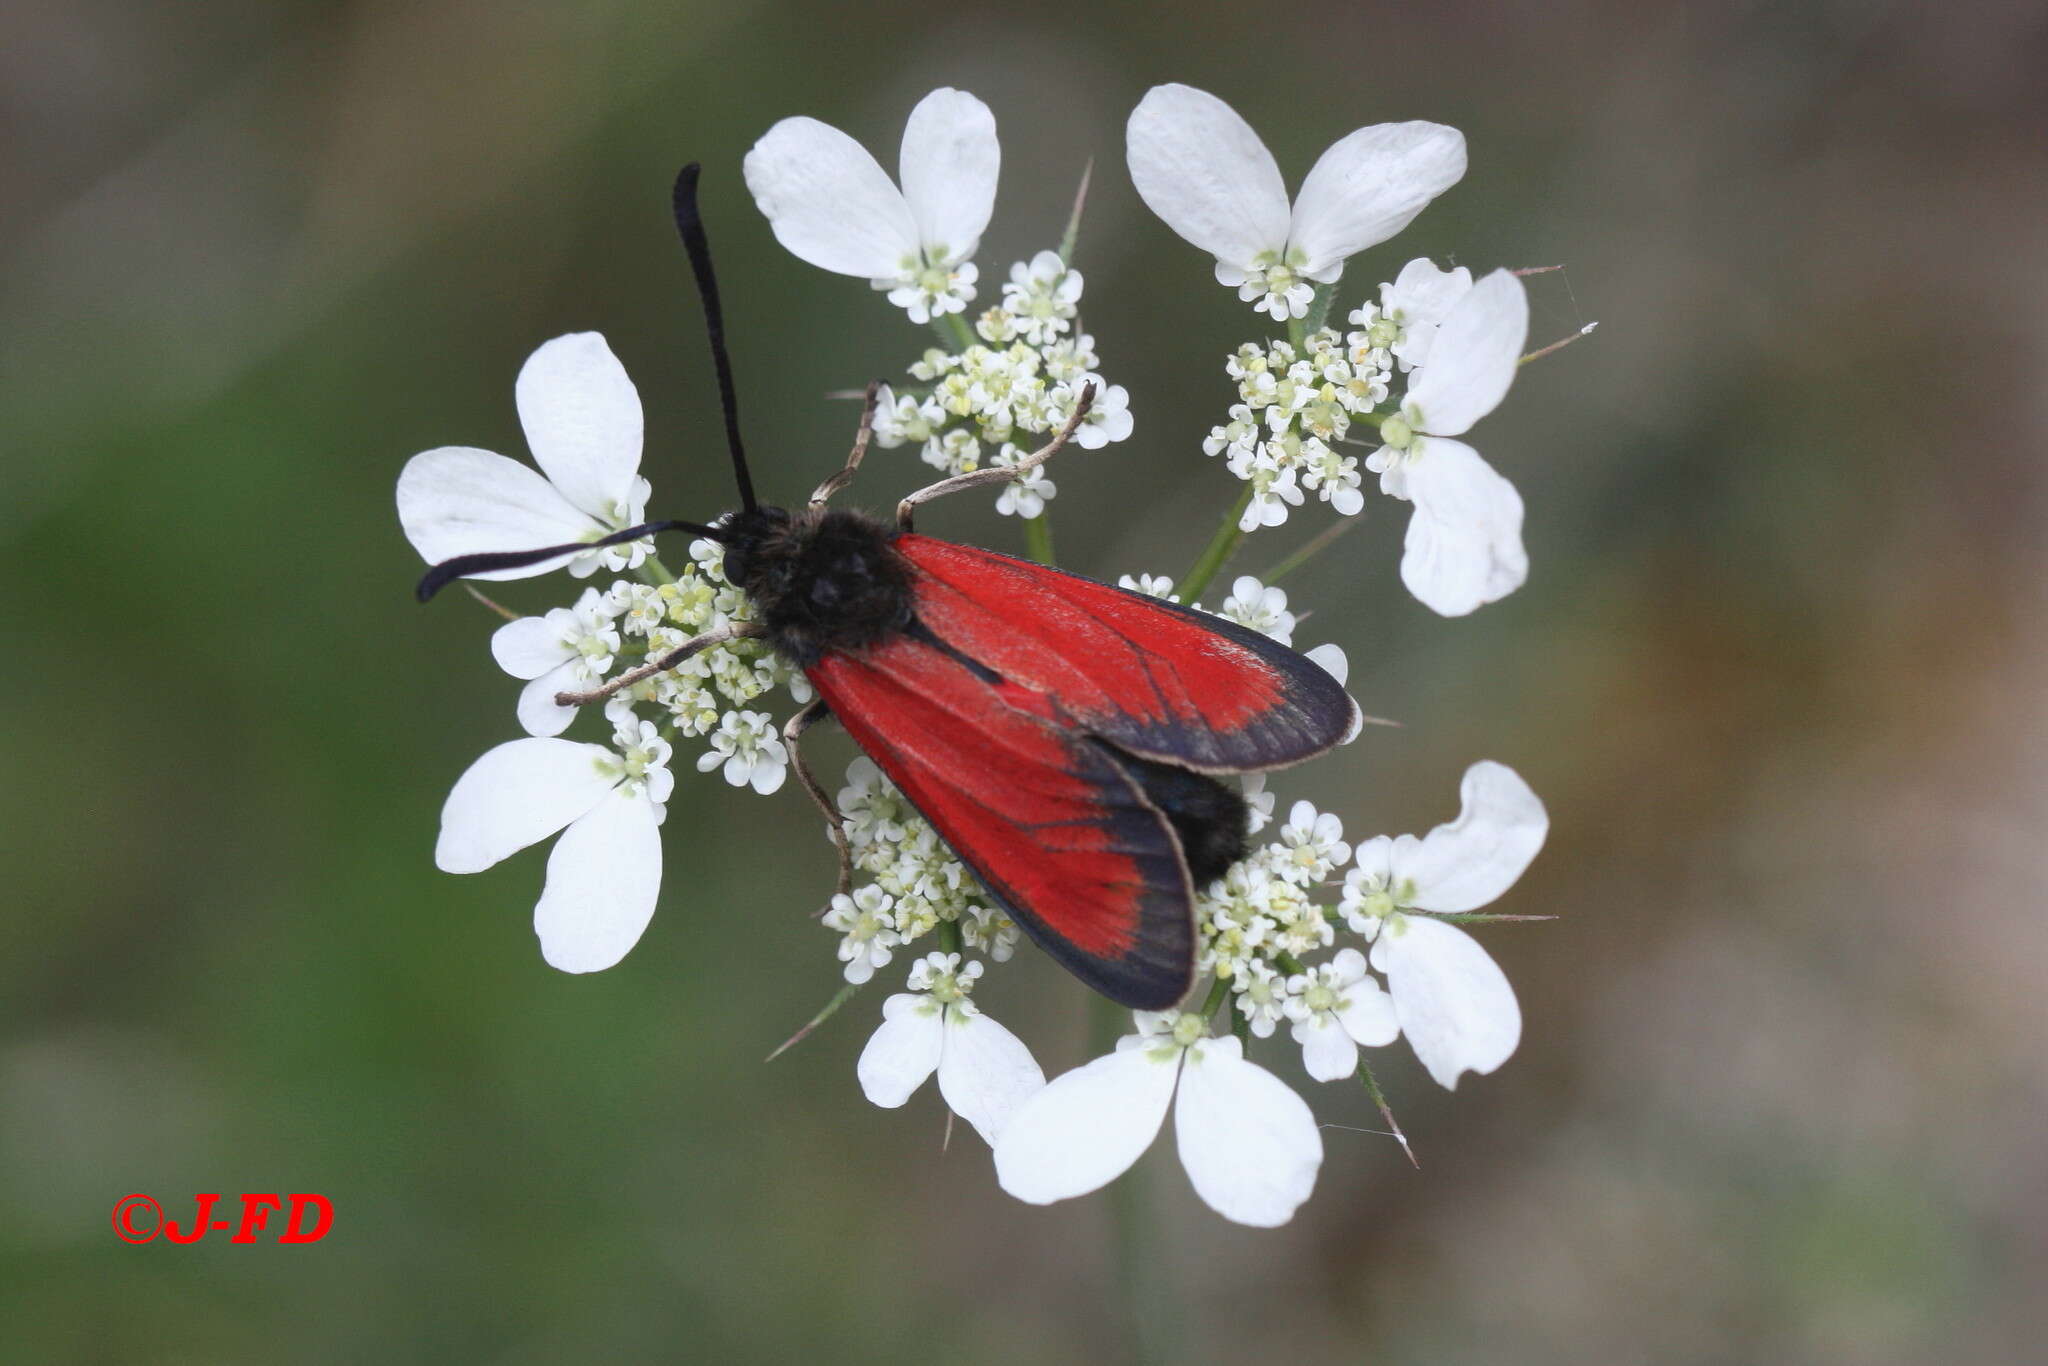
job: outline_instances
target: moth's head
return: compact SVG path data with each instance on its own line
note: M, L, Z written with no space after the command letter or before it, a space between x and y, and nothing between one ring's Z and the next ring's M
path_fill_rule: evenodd
M718 528L725 544L724 571L726 579L751 597L760 597L770 577L774 576L777 562L788 560L788 543L794 518L786 509L766 505L758 505L736 512L724 520Z

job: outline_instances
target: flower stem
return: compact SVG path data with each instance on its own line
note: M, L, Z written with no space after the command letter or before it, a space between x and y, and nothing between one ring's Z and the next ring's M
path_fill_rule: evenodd
M1038 516L1024 519L1024 530L1026 550L1029 557L1039 563L1050 567L1055 564L1053 543L1048 514L1042 513Z
M858 984L849 983L842 986L819 1012L799 1030L770 1053L764 1061L772 1061L804 1038L832 1015L861 988Z
M1303 338L1295 342L1298 349L1307 336L1321 330L1326 325L1337 288L1336 282L1316 285L1306 317L1301 321Z
M1246 482L1242 492L1222 521L1212 539L1175 590L1175 599L1182 603L1192 604L1206 588L1231 557L1244 534L1240 527L1240 519L1250 503L1254 490L1251 482Z
M1309 542L1268 569L1261 577L1261 583L1270 586L1296 570L1359 524L1363 518L1355 516L1344 517L1320 533Z
M1093 159L1091 156L1084 166L1069 219L1058 248L1058 254L1063 264L1070 267L1072 265L1083 213L1092 177Z
M1117 1279L1117 1295L1123 1314L1128 1360L1143 1366L1175 1360L1174 1326L1182 1310L1151 1236L1145 1170L1135 1168L1109 1186L1106 1197L1112 1237L1111 1256ZM1102 1055L1113 1051L1117 1038L1131 1031L1131 1015L1107 997L1092 996L1090 1016L1091 1053Z
M931 325L948 348L956 354L963 353L975 344L975 338L962 313L949 313L933 318Z
M1395 1137L1400 1142L1412 1165L1419 1170L1419 1162L1384 1097L1368 1065L1361 1058L1357 1075Z
M656 555L649 554L643 561L637 572L643 580L656 586L671 584L675 582L674 576Z

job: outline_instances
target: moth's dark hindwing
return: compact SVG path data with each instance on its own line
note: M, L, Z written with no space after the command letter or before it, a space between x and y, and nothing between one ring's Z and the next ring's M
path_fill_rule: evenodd
M1246 854L1250 813L1244 796L1213 777L1168 764L1139 758L1110 746L1103 745L1142 789L1147 799L1165 815L1178 837L1188 869L1197 889L1219 877Z
M848 510L810 509L795 513L769 506L737 513L722 529L729 538L725 554L725 575L754 602L769 643L797 667L807 667L828 651L856 652L880 643L909 626L914 610L911 570L890 544L894 534L869 516Z

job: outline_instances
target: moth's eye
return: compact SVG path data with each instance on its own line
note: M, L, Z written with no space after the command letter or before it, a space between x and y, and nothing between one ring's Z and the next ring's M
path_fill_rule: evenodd
M836 605L842 597L841 586L830 576L820 576L812 581L809 595L813 604L821 608L830 608Z

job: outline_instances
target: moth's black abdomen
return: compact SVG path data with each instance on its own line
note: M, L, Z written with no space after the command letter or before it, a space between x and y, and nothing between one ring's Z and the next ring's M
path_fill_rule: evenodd
M735 514L722 529L728 537L725 559L726 577L753 600L770 644L800 668L829 650L856 651L880 642L909 625L913 612L911 569L891 546L892 532L871 517L850 510L808 509L795 514L779 508L761 507Z
M1193 882L1198 889L1222 875L1247 853L1249 810L1243 795L1212 776L1114 751L1119 762L1139 784L1149 801L1167 817L1179 840Z

